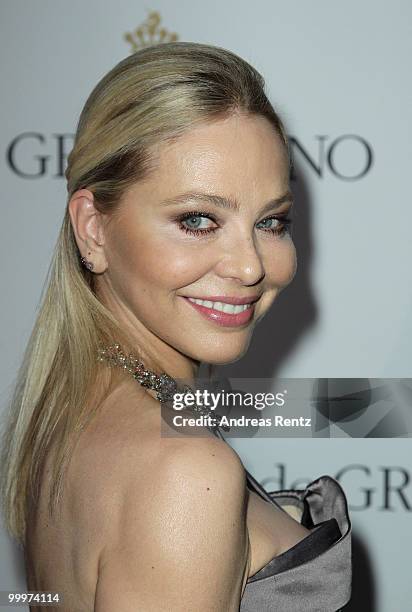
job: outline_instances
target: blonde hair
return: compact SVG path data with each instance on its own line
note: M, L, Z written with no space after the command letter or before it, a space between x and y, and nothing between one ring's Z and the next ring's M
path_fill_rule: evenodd
M64 469L70 457L77 436L95 413L99 405L125 373L100 366L95 355L101 346L118 342L129 352L135 352L120 324L95 295L94 274L82 266L67 206L41 298L36 321L23 357L10 403L3 437L1 487L5 525L11 536L24 546L28 505L38 499L42 466L53 436L58 438L49 505L50 514L55 509L61 494ZM171 42L145 48L122 60L101 79L88 97L80 116L65 175L67 180L67 205L75 191L85 187L93 193L96 209L105 214L113 213L126 190L150 174L155 166L155 146L178 137L196 124L223 118L237 112L261 115L267 118L281 138L290 161L288 140L283 125L264 92L264 79L250 64L224 48L189 42Z

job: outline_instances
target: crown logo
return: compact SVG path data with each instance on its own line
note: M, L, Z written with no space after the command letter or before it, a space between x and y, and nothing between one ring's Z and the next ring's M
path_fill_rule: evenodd
M165 28L160 26L161 18L159 12L155 11L151 11L145 21L137 28L133 32L124 34L124 38L131 46L131 53L138 51L139 49L161 43L178 41L178 35L174 32L170 32Z

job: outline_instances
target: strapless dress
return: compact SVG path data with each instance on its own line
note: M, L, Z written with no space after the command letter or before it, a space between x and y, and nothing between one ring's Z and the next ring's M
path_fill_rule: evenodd
M352 570L351 537L351 525L345 493L337 480L328 475L324 475L311 482L303 489L280 490L267 492L246 469L248 489L253 490L265 500L274 504L292 516L311 532L291 548L275 557L256 573L248 579L241 601L240 612L338 612L349 602L351 594ZM220 431L216 431L218 437L225 440Z
M326 474L313 481L305 489L268 492L246 471L248 485L265 499L277 505L296 518L296 513L300 514L300 523L311 531L308 535L291 548L271 560L260 570L248 579L240 606L240 612L335 612L340 610L348 603L351 593L352 563L351 554L351 527L345 494L337 481Z

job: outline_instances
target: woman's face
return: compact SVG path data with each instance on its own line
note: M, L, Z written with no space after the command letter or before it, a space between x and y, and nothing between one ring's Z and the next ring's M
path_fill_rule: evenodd
M195 128L174 142L158 147L159 165L148 179L133 186L125 195L115 216L105 228L104 252L108 268L98 278L98 290L124 320L145 336L145 341L153 340L159 354L162 345L170 353L170 348L194 360L217 364L230 363L240 358L246 351L255 325L266 313L281 290L289 284L296 272L296 252L285 219L291 206L288 160L280 138L266 119L258 116L235 116ZM232 300L240 303L241 308L229 304ZM191 298L204 301L197 304Z

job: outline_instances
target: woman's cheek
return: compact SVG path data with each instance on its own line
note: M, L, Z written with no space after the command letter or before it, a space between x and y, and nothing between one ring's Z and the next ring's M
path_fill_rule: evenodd
M296 274L297 270L297 255L295 246L292 240L290 240L290 253L289 258L290 264L290 268L288 284L292 281Z
M276 286L281 289L286 287L293 279L297 270L297 258L295 246L292 240L288 239L270 252L266 254L266 261L265 265L266 279L268 283Z
M194 242L186 243L179 234L168 231L158 232L154 235L141 234L136 241L136 249L130 260L136 268L140 270L145 279L150 279L154 285L160 285L166 288L179 288L195 281L201 275L207 263L207 259Z

